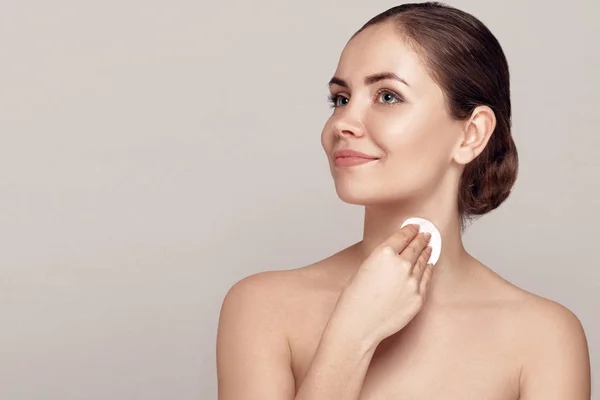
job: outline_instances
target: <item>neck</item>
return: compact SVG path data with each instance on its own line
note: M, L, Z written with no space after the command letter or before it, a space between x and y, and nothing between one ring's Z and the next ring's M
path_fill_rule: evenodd
M363 238L356 246L362 260L369 256L375 248L395 232L399 230L403 222L410 217L420 217L431 221L441 233L442 241L442 247L440 257L434 268L434 273L430 283L428 297L431 296L441 301L445 300L459 289L460 285L473 266L475 259L467 253L463 245L461 234L460 221L455 202L448 201L446 195L446 201L442 198L432 197L424 202L420 200L418 204L405 202L391 205L370 205L365 207Z

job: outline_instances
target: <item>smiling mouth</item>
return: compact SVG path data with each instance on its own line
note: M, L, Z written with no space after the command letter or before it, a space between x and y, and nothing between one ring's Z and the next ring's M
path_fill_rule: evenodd
M336 166L341 167L348 167L360 165L376 161L379 159L375 158L369 158L354 156L347 157L337 157L334 161Z

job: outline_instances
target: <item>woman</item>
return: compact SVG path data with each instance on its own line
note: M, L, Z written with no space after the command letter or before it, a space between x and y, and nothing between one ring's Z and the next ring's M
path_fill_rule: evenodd
M581 400L590 398L589 357L585 335L577 316L557 303L531 294L504 280L465 251L460 237L466 220L493 211L507 198L516 178L518 156L511 135L511 111L508 65L498 41L480 21L464 12L435 2L397 6L373 18L350 39L343 51L330 86L333 111L322 132L322 145L327 155L338 196L345 202L365 205L363 240L313 265L287 271L269 271L246 277L231 288L222 305L217 344L217 363L220 400L425 399L463 399ZM442 233L442 254L433 269L429 263L428 238L411 225L398 229L408 217L423 217L433 222Z

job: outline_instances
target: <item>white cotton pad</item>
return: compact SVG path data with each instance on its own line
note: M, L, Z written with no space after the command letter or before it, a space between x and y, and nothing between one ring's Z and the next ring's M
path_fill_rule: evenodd
M432 222L422 218L415 217L405 220L401 227L411 224L415 224L420 226L419 232L427 232L431 234L431 238L428 245L432 247L432 252L428 262L433 264L437 263L441 253L441 249L442 243L441 235L439 231Z

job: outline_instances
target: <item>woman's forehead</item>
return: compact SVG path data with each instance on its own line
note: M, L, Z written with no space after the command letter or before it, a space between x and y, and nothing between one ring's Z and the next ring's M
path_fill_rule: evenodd
M335 75L348 81L362 79L366 76L384 72L392 72L405 79L412 85L418 85L426 72L418 56L402 39L396 29L392 27L375 25L367 28L348 42L340 57Z

